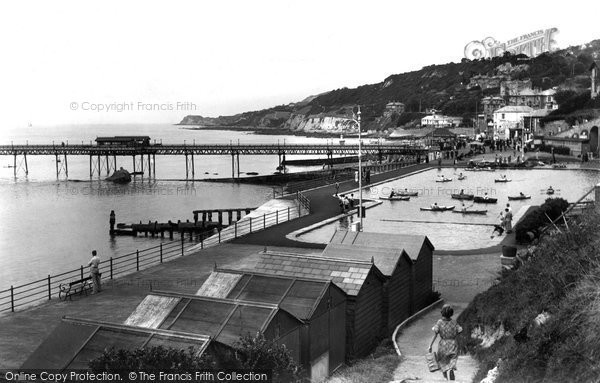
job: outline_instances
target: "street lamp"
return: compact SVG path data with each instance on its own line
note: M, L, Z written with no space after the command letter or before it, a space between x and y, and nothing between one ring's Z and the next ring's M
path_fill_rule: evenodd
M362 205L362 150L361 127L361 115L360 106L359 106L356 114L352 119L358 126L358 137L359 141L358 148L358 164L359 168L358 172L358 176L359 192L358 190L359 198L358 214L359 218L359 231L362 231L363 222Z

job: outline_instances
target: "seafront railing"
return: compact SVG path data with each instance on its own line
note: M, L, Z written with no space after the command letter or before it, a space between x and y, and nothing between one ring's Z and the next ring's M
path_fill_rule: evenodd
M301 191L334 184L337 182L341 183L347 181L355 179L354 168L350 167L346 169L337 169L334 176L329 175L322 177L304 181L291 182L286 185L282 194L292 194ZM393 162L369 165L363 165L363 170L370 170L373 175L383 173L400 169L418 163L415 161L399 161L397 162Z
M165 242L155 246L107 259L101 262L99 266L103 280L112 280L178 258L191 255L196 252L270 227L285 222L295 219L310 213L310 200L298 191L293 205L260 215L249 216L206 238L202 236L185 239L182 235L180 240ZM41 302L59 298L60 284L67 284L72 281L83 279L89 275L86 266L81 265L78 268L19 285L0 291L0 313L7 312L14 312Z

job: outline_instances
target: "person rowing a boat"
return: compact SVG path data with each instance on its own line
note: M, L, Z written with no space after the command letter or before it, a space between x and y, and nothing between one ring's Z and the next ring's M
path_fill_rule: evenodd
M490 199L489 198L487 191L484 195L483 199L486 200Z
M436 201L435 203L431 205L431 210L440 210L440 208L437 203Z
M521 197L525 197L524 193L522 192L520 192L519 195Z
M462 195L464 195L464 189L461 189L459 194Z

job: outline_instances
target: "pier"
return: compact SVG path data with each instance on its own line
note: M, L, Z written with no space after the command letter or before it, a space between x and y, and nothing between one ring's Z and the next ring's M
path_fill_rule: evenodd
M186 179L193 179L195 175L195 157L212 155L231 156L231 178L240 178L240 156L257 155L270 155L277 156L280 167L286 159L286 155L325 155L330 162L334 156L357 156L359 145L337 144L229 144L193 145L182 144L165 145L156 143L139 144L131 146L120 144L109 145L105 143L96 145L91 144L80 144L12 145L0 145L0 156L13 156L13 166L15 178L20 172L29 173L27 156L55 156L57 179L62 174L68 178L68 156L89 156L89 177L100 176L104 173L108 176L117 169L117 157L131 157L133 173L147 174L151 178L155 176L156 156L183 156L185 161ZM380 163L386 155L405 155L419 158L427 156L428 149L396 143L384 143L370 144L364 143L361 149L363 155L376 156Z

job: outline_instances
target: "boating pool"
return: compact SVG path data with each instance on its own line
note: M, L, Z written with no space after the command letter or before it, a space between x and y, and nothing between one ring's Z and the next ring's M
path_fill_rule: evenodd
M499 244L504 236L492 238L493 225L499 223L499 215L509 202L515 218L514 223L529 205L541 205L548 197L560 197L574 203L600 181L600 172L585 170L558 170L546 169L487 171L475 172L446 168L433 169L365 189L362 198L376 199L380 196L389 194L392 188L397 189L415 191L419 193L417 197L411 197L409 201L395 201L383 200L381 204L366 211L366 216L363 221L364 231L369 232L397 233L423 235L427 235L438 250L463 250L489 247ZM455 205L457 210L461 208L461 201L450 198L452 194L460 193L461 188L465 193L483 196L485 192L492 198L498 198L497 204L479 204L472 201L464 201L466 206L475 209L487 209L487 215L462 215L450 211L442 212L421 211L420 207L427 207L436 202L440 205ZM347 230L356 216L343 218L299 235L296 239L301 241L317 243L328 243L336 230ZM516 201L508 201L508 196L518 195L521 191L532 199ZM506 183L496 183L494 180L504 174L513 181ZM442 183L435 182L440 174L454 181ZM545 193L549 185L555 189L555 194L550 196ZM457 180L460 171L467 177L461 181ZM588 198L593 199L593 192Z

